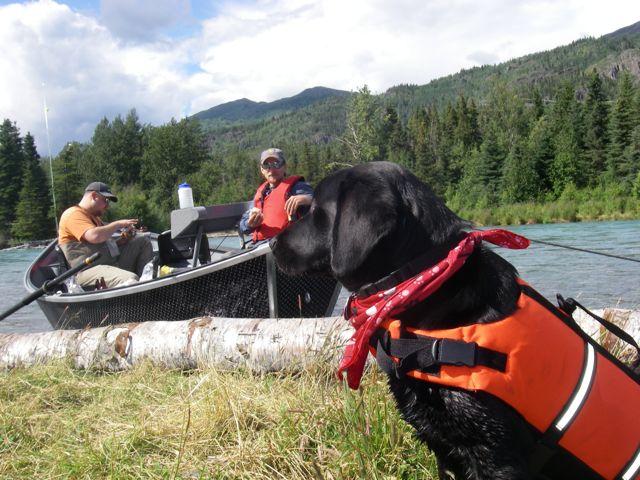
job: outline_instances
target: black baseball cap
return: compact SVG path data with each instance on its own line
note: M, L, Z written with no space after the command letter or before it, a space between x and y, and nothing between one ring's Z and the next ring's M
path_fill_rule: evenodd
M102 182L92 182L85 188L85 192L89 192L91 191L96 192L114 202L117 202L117 197L111 193L109 186Z

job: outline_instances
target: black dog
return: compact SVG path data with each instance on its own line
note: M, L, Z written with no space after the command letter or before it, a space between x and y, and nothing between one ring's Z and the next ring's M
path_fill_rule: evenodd
M458 217L425 185L409 172L392 163L374 162L336 172L319 183L308 215L280 234L271 244L279 267L291 274L314 272L331 274L352 292L397 270L420 255L431 256L434 264L459 242L470 225ZM532 479L528 463L529 454L535 446L536 439L530 427L509 407L490 395L446 388L404 377L399 379L390 375L389 384L404 419L415 427L418 436L436 455L441 479L452 473L457 479ZM402 315L401 320L419 328L446 328L498 320L514 312L520 291L515 267L488 249L478 246L461 269L431 296Z

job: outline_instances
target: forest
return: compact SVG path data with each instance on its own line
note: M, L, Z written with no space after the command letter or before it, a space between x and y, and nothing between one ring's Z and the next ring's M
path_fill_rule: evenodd
M249 200L260 182L258 156L261 150L275 145L285 151L288 172L303 175L313 186L334 169L365 162L387 160L403 165L428 184L460 215L483 225L627 218L640 218L640 90L634 76L623 70L613 84L595 69L586 76L586 87L567 79L550 92L538 88L520 89L494 78L481 98L470 98L461 93L450 101L416 105L408 112L364 86L343 102L328 99L315 108L260 119L260 138L248 139L240 127L207 130L193 117L154 126L141 123L135 109L111 119L103 118L96 126L91 139L87 143L70 142L52 159L39 157L32 134L22 134L16 122L5 118L0 127L0 245L54 237L55 221L65 208L78 202L87 183L98 180L108 183L120 199L108 211L109 218L138 218L154 232L167 229L170 211L178 206L177 185L186 181L192 185L196 204L205 205ZM292 136L289 128L293 117L299 123L305 117L306 135Z

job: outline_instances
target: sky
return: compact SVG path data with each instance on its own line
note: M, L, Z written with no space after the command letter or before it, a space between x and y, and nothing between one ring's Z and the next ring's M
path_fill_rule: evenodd
M398 84L427 84L430 80L476 66L498 63L530 53L547 50L586 36L597 37L640 21L640 2L636 0L541 0L228 0L48 0L13 2L0 0L0 121L6 118L15 121L22 135L33 133L41 156L48 156L44 106L46 101L51 151L54 155L69 141L89 142L96 124L105 117L111 120L135 107L141 122L160 125L235 99L246 98L256 101L271 101L294 95L309 87L320 86L355 91L366 85L376 94Z

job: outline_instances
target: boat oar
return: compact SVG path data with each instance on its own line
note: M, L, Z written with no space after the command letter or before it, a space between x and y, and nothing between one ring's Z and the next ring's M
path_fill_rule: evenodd
M53 287L58 285L68 278L90 266L100 257L100 253L97 252L84 259L82 263L70 269L53 279L44 282L43 286L24 298L17 304L0 314L0 321L1 321L24 306L29 304L41 296L52 291Z

